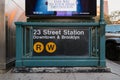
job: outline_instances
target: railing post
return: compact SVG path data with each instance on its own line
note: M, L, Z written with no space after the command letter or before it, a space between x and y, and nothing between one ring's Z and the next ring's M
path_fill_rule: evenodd
M100 54L99 58L100 60L100 64L99 62L100 67L105 67L106 66L105 59L105 27L106 23L105 25L104 14L104 0L100 0L100 22L99 20L100 26L100 35L99 33L100 37Z
M20 24L16 24L16 67L22 67L22 63L23 49L23 37L24 39L23 34L23 29L21 25Z

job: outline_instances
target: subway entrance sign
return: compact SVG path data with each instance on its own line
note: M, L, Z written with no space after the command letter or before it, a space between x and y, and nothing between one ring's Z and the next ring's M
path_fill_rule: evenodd
M44 28L33 28L33 56L88 56L89 54L89 42L90 44L89 39L89 28L82 27L80 28L75 27L69 28L68 27L62 28L59 27L53 28L52 27L48 28L42 27Z

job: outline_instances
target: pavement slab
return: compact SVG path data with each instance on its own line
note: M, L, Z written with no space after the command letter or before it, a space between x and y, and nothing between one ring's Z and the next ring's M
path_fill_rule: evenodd
M111 61L107 60L106 63L107 61L107 65L111 70L111 72L107 73L104 72L100 73L96 72L98 73L93 72L95 73L90 72L92 73L85 73L87 72L83 73L16 73L10 72L13 70L9 70L7 73L1 74L0 75L0 80L120 80L120 65Z

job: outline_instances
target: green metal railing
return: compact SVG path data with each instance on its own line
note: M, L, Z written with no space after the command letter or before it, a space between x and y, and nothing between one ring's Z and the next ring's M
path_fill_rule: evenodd
M16 53L17 53L16 57L17 57L16 63L16 67L31 66L102 66L99 63L100 60L99 59L100 51L99 46L100 46L98 38L99 40L100 36L99 33L100 33L98 29L100 29L100 24L98 23L68 23L66 22L61 24L61 22L51 23L53 22L46 23L48 22L17 22L16 25L17 29L16 30L17 41L16 45L17 49ZM33 37L32 39L33 33L33 28L36 27L51 27L55 28L60 27L84 27L82 26L89 27L90 30L89 31L90 34L89 35L90 38L89 43L89 56L34 56L32 55L33 49ZM50 63L52 64L47 64Z

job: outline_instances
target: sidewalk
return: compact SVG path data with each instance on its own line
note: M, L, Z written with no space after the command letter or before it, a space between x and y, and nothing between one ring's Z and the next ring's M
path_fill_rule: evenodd
M0 80L120 80L120 65L108 60L105 62L107 62L107 66L111 69L111 73L11 73L11 71L8 72L4 74L0 74Z

